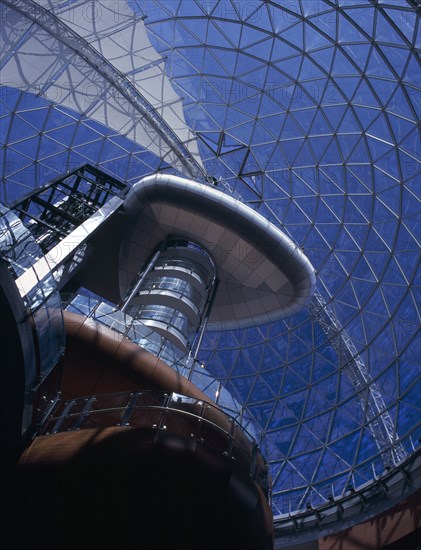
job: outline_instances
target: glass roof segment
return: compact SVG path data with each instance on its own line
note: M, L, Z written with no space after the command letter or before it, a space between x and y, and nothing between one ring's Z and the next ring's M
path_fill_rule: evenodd
M9 204L18 199L37 187L63 174L63 171L71 171L80 166L88 163L99 167L119 179L128 183L134 183L141 178L158 170L165 170L175 174L181 173L160 159L157 155L115 131L87 117L60 105L54 105L45 99L15 88L4 86L0 89L1 176L0 201Z
M341 2L298 0L294 2L133 2L144 15L153 46L167 59L166 68L176 90L183 96L186 119L198 136L201 154L208 172L225 181L245 200L278 224L300 244L318 271L320 303L329 305L330 317L323 321L315 315L317 304L286 322L240 332L208 335L202 355L208 369L226 383L238 400L245 402L263 431L273 470L274 515L325 501L330 494L338 495L351 482L358 486L383 471L388 460L384 448L395 445L395 463L411 452L420 435L419 418L419 289L416 278L419 271L419 106L420 102L419 15L408 2Z
M420 18L413 2L399 0L378 2L314 0L233 2L212 0L101 2L79 1L39 2L108 62L110 67L149 101L198 163L224 187L280 226L301 247L318 272L318 295L307 309L285 321L239 331L207 333L200 355L208 371L222 382L237 401L244 404L262 431L261 444L270 462L273 482L273 509L275 517L339 495L352 483L355 488L381 474L390 461L397 462L419 445L420 436L420 208ZM103 75L73 51L65 67L61 64L69 46L21 16L3 27L1 108L2 176L0 200L6 204L67 170L88 162L129 183L157 170L185 170L170 146L163 155L147 130L148 142L138 139L140 129L126 125L132 116L140 117L118 91L111 93ZM99 97L80 95L88 104L81 109L76 91L93 82L104 93ZM30 58L42 35L51 47L37 67ZM148 96L146 73L161 83L159 95ZM115 36L110 21L117 17ZM11 2L4 2L1 9L10 10Z
M137 16L124 2L108 2L92 1L56 3L20 0L3 3L2 19L5 23L2 27L2 82L33 93L74 110L102 123L139 143L188 175L200 178L203 174L195 137L185 123L180 97L174 92L163 68L164 60L150 45L142 17Z

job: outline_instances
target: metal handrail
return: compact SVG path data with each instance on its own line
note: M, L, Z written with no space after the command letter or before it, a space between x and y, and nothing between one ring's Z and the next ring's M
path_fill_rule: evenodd
M193 437L202 444L208 445L231 459L248 463L248 473L253 480L260 485L266 495L268 495L269 485L267 464L260 452L259 448L253 437L236 419L210 403L176 393L149 390L134 392L121 392L77 398L68 401L60 400L39 429L37 435L47 435L65 431L76 431L93 427L91 419L93 415L104 415L108 413L118 413L116 418L107 420L104 424L96 420L97 425L102 427L117 426L148 427L186 436L185 424L181 422L168 423L172 415L191 420L198 420L193 430L188 432L188 437ZM160 417L150 419L145 415L134 420L134 412L161 411ZM217 433L223 436L223 440L216 443L204 428L210 428L213 434ZM192 405L197 410L191 410Z

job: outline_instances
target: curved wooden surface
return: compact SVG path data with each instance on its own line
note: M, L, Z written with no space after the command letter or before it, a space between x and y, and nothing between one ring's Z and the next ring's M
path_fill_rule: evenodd
M155 356L115 331L90 319L72 312L64 311L64 319L67 342L63 366L63 374L61 390L65 398L77 397L99 393L144 389L155 389L176 392L208 402L213 402L196 386Z
M45 550L74 550L78 548L159 550L163 549L198 550L271 550L273 542L272 512L259 486L231 459L190 438L174 436L161 430L115 427L96 430L89 429L38 437L21 458L19 466L19 479L20 513L26 517L24 530L17 539L23 548L29 550L37 548Z

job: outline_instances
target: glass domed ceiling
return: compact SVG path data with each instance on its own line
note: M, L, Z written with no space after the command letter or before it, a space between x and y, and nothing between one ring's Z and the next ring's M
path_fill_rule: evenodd
M261 445L270 461L274 517L340 495L350 484L357 487L402 460L419 445L420 427L419 251L420 116L420 27L416 1L305 0L273 1L164 1L94 2L90 1L37 2L80 37L80 49L42 27L43 8L34 9L32 20L15 9L35 2L2 2L12 26L3 26L2 83L2 201L7 203L66 170L88 161L131 183L156 169L215 177L218 187L239 197L279 226L301 246L319 274L314 301L301 313L282 322L245 330L206 334L201 355L206 367L245 405L261 430ZM127 97L117 72L169 123L172 140L157 141L145 125L146 137L126 122L143 107ZM42 76L34 76L33 44L43 35L55 41ZM116 71L113 77L86 63L82 46L88 40ZM70 99L63 90L73 89L78 68L78 82L97 82L99 93L82 106L76 94ZM164 93L151 95L147 83L152 65ZM112 96L106 91L111 81L115 84Z

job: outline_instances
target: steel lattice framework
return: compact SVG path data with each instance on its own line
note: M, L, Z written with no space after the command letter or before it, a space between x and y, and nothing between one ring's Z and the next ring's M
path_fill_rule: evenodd
M313 319L318 322L338 356L339 368L350 380L359 398L366 417L367 424L372 433L385 465L391 467L402 461L408 456L403 446L399 443L392 418L388 412L381 393L372 380L365 364L359 356L354 344L349 336L340 325L332 309L326 302L320 292L316 291L312 301L308 307Z
M260 428L273 479L273 509L275 518L310 505L317 507L345 494L350 483L356 488L382 476L385 470L415 452L421 438L419 349L420 197L420 68L421 34L419 2L408 0L357 2L353 0L308 0L240 2L225 0L103 2L90 0L30 3L44 28L21 14L14 20L15 8L28 3L7 1L2 3L13 24L3 26L4 50L0 63L6 77L0 98L2 135L0 200L9 204L63 172L89 162L129 185L148 174L161 170L213 176L212 182L237 195L283 229L302 248L318 273L318 295L307 309L287 321L240 331L206 333L199 358L206 368L242 405ZM60 89L67 70L73 89L81 82L102 82L87 109L63 98L54 101L48 91ZM149 116L151 133L142 141L126 123L132 113ZM168 89L154 103L141 86L154 69L159 73L159 89ZM42 50L45 72L34 77L31 50ZM98 11L97 29L90 19L72 20L71 14ZM141 58L146 34L155 53ZM106 93L111 86L125 100L122 106ZM184 119L171 115L171 108L182 103ZM82 54L58 64L62 51ZM112 41L111 21L119 22L118 40ZM43 17L55 20L51 34ZM53 50L48 39L54 35Z

